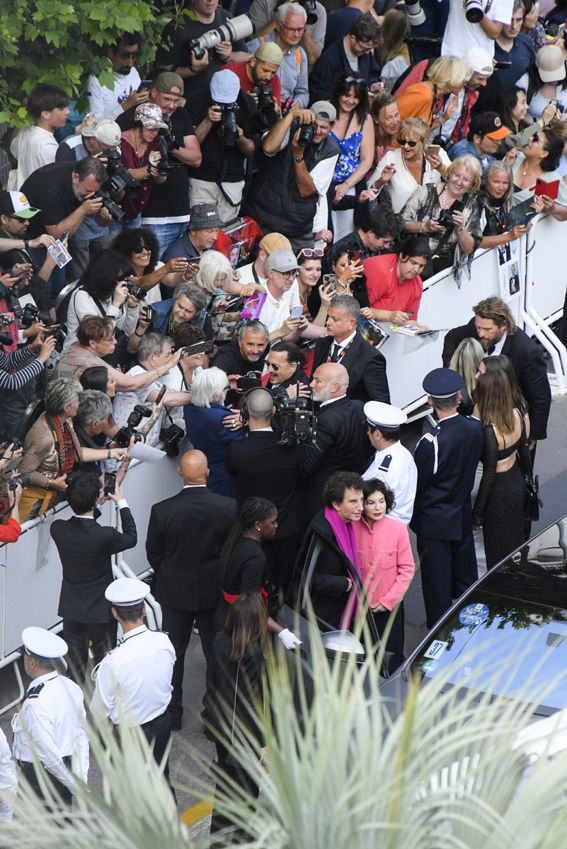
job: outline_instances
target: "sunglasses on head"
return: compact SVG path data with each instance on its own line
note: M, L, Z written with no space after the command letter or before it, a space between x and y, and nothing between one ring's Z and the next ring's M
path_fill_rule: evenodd
M320 248L304 248L299 251L298 258L302 256L306 258L319 258L323 257L324 253L324 249Z
M401 147L410 146L408 147L413 148L415 147L419 144L419 140L399 139L398 142Z

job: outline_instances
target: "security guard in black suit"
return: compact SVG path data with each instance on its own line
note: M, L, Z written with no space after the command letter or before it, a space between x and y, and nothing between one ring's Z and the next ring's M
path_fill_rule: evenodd
M478 577L476 558L472 530L471 492L474 484L475 472L483 450L484 438L482 426L477 419L460 415L457 410L461 400L460 391L464 384L462 377L451 369L439 368L430 372L423 381L423 387L438 418L438 424L433 433L425 434L417 445L414 457L418 472L417 490L412 520L410 526L417 536L417 546L421 564L422 584L428 628L432 627L451 605L452 600L460 596Z

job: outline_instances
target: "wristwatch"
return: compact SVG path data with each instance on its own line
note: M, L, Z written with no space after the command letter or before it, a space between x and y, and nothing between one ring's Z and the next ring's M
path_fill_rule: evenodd
M304 157L302 156L294 156L294 162L297 163L304 161Z

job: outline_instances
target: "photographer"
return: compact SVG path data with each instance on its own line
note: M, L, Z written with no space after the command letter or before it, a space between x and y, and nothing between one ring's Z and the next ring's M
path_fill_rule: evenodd
M338 143L330 137L331 117L336 112L330 103L321 102L314 105L312 111L296 107L278 121L264 137L258 172L255 177L249 197L244 205L244 213L254 218L265 233L281 231L282 221L286 222L285 234L289 237L294 250L313 245L313 225L320 198L325 197L331 182L340 151Z
M275 120L279 115L281 108L281 83L278 72L283 60L283 53L281 48L273 42L262 42L249 60L228 63L227 69L233 71L238 76L241 90L247 94L251 94L260 107L266 94L271 98L271 106L277 110ZM272 125L266 122L266 128Z
M219 42L214 48L205 51L200 59L191 48L192 41L225 24L232 16L219 6L218 0L190 0L184 7L184 12L166 26L156 58L156 65L175 71L184 81L184 95L188 101L190 110L194 120L200 121L206 112L206 105L210 80L214 73L229 61L244 61L247 57L245 43L240 40Z
M254 153L255 147L253 137L257 129L257 106L252 97L241 91L239 77L232 71L226 69L214 73L210 83L210 99L206 116L194 129L202 151L202 162L199 168L191 169L190 189L192 204L214 203L221 218L225 224L238 217L244 186L246 160Z
M443 37L441 55L465 58L469 50L476 47L485 49L490 56L494 57L495 43L496 39L501 35L503 27L510 24L512 14L513 0L471 0L450 0L449 15ZM477 22L472 22L467 19L466 11L474 7L482 11L482 18Z

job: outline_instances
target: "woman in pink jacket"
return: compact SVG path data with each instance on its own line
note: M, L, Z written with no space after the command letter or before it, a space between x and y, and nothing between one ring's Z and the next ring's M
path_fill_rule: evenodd
M388 651L400 656L397 660L400 664L403 659L404 633L404 613L402 600L413 578L415 565L406 524L386 515L394 505L393 493L381 480L372 479L364 482L364 510L362 518L354 524L361 575L378 631L382 637L392 610L399 605L387 644Z

